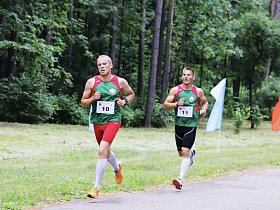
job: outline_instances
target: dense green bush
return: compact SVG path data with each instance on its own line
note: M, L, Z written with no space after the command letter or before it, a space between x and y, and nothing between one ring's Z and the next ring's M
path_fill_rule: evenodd
M142 127L144 123L144 118L145 112L140 109L136 108L138 109L133 110L130 106L127 106L121 109L122 118L121 121L122 126L129 127Z
M87 124L88 122L87 110L85 110L72 98L62 95L56 96L46 91L44 80L39 76L23 74L19 77L15 77L8 79L1 80L0 85L0 121L16 122L23 123L41 123L48 122L55 123L78 124Z
M262 89L258 90L254 98L254 99L260 110L260 112L261 114L269 116L270 120L271 119L272 113L273 110L275 105L277 104L280 94L280 77L276 77L274 73L272 72L267 81L267 82L264 83Z
M63 123L68 124L78 124L87 125L88 123L88 110L83 108L82 107L82 106L75 101L73 97L69 97L65 95L60 95L56 97L56 103L57 107L53 114L51 120L50 118L49 122L63 124Z
M3 121L25 123L37 123L44 122L49 119L52 115L57 106L55 104L55 97L48 93L44 92L44 83L40 77L32 77L32 79L29 75L23 74L21 76L3 80L0 83L0 120Z
M136 101L122 109L122 126L131 127L143 127L144 123L144 121L145 111L141 109L146 106L143 105L140 107L138 102ZM167 126L168 122L170 122L173 118L173 112L168 112L162 109L163 105L159 103L156 102L154 105L152 119L151 123L152 127L156 127L158 128Z
M163 108L163 104L157 103L155 103L153 109L152 121L151 122L152 126L158 128L162 127L166 127L168 123L172 118L173 117L169 116L169 112L165 111Z
M250 114L250 110L244 106L242 107L238 107L233 111L232 112L234 116L234 133L237 134L240 132L241 127L249 116Z

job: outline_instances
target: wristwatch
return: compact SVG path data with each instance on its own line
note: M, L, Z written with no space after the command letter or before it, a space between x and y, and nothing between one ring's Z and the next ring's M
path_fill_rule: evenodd
M129 99L125 98L124 99L126 103L125 102L124 106L128 104L128 100Z

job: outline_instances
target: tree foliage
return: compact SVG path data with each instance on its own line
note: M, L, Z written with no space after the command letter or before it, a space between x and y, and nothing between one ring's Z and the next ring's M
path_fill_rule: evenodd
M214 100L209 94L211 89L224 77L228 78L226 97L226 106L234 109L242 107L253 110L258 106L261 114L271 116L271 110L279 92L268 90L272 83L279 87L280 65L280 28L279 21L270 15L271 11L278 15L278 7L271 7L268 0L229 1L225 0L195 0L185 1L179 0L171 2L173 14L171 28L167 30L170 19L168 18L169 0L161 11L164 12L163 21L155 21L157 5L157 1L143 1L130 0L108 1L87 0L71 1L15 0L13 1L1 1L0 18L0 120L7 121L35 123L42 122L85 124L88 110L81 110L79 104L86 80L98 73L96 66L96 60L99 55L114 52L115 60L115 74L128 80L137 95L135 102L129 105L129 111L123 111L123 119L127 119L127 126L151 126L159 127L165 125L170 119L165 112L161 110L162 97L169 91L172 86L180 83L180 72L183 67L190 66L196 70L195 85L202 87L206 96L210 103L210 111ZM155 27L164 35L160 46L162 59L154 59L155 53L153 43ZM262 76L268 58L272 58L267 84L262 84ZM237 105L233 107L228 103L235 95ZM159 66L156 78L152 66ZM163 75L165 76L164 87L160 87ZM251 112L251 118L257 115ZM157 84L154 94L154 84ZM151 111L147 113L146 106Z

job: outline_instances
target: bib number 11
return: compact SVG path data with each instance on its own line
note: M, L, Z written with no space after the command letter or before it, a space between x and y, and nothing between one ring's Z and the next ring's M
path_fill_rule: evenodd
M182 117L192 117L193 115L193 107L180 106L178 107L177 116Z

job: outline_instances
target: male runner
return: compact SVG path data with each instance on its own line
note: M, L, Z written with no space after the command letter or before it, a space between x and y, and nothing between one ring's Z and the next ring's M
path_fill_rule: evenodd
M111 145L121 125L121 108L134 99L135 95L133 91L126 80L110 73L113 66L111 58L105 55L101 55L97 60L98 69L100 74L90 79L86 82L85 89L81 101L82 107L85 108L92 104L93 106L90 122L94 124L94 128L96 139L99 145L99 150L98 154L99 158L96 167L96 181L94 186L88 194L88 197L97 198L99 192L100 184L107 166L107 161L115 168L115 179L118 184L122 183L123 177L121 173L122 167L122 162L117 162L114 154L111 150ZM121 99L121 89L126 94L126 98Z
M182 84L172 88L164 103L163 109L168 110L175 109L175 136L177 148L179 155L184 158L181 163L181 167L180 176L174 179L173 183L177 189L181 190L183 181L188 169L193 163L193 157L195 154L196 149L192 149L195 139L197 125L198 123L199 115L206 116L206 111L208 107L208 103L205 97L202 89L197 87L192 84L195 79L195 70L189 67L185 67L182 72ZM199 102L201 104L201 108L199 111Z

